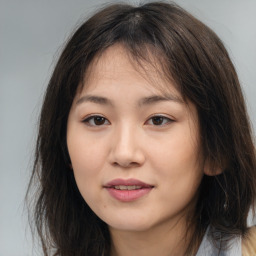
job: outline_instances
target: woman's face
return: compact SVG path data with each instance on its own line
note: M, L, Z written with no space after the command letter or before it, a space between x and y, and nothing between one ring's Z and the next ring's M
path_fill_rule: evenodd
M67 144L77 185L82 196L90 207L110 228L129 231L144 231L163 224L170 224L187 215L193 207L197 197L197 191L203 175L202 166L200 159L200 148L198 118L195 106L191 103L185 104L180 94L170 82L163 80L153 67L145 62L143 70L130 60L122 46L116 45L111 47L96 61L91 65L82 91L77 94L72 105L68 120L67 133ZM164 93L157 88L166 87L170 88Z

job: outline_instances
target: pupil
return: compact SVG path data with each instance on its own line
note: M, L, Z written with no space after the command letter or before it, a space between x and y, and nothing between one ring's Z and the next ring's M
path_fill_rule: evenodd
M163 117L154 117L153 120L153 124L156 125L161 125L163 121Z
M100 125L104 124L105 118L101 117L96 117L95 116L94 121L96 125Z

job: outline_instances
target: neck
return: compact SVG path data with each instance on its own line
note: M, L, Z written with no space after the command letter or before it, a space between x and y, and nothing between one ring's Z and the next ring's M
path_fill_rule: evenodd
M164 223L156 227L152 227L146 230L142 231L126 231L110 228L111 240L112 240L111 251L111 256L128 256L133 255L135 251L137 256L153 256L157 255L166 256L184 256L186 252L188 245L191 240L193 231L191 228L187 229L187 225L184 220L179 220L175 225Z

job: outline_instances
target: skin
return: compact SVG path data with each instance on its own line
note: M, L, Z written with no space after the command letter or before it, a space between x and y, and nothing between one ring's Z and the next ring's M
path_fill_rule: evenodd
M137 256L152 255L183 255L189 240L191 232L187 232L188 218L192 216L197 198L198 188L204 173L200 153L199 129L197 112L195 106L189 102L185 103L173 84L163 79L151 64L143 62L143 70L129 58L124 48L120 45L114 45L109 48L96 60L92 64L87 73L86 82L78 92L73 102L68 119L67 134L67 144L76 181L81 194L86 202L99 217L108 224L112 240L111 255L127 256L133 254L135 250ZM130 202L122 202L112 197L104 186L110 181L117 178L126 179L133 178L154 186L149 193L138 199ZM169 100L144 100L152 96L163 96L163 91L158 87L167 88L165 95ZM104 118L95 119L93 114ZM104 97L105 99L94 98L90 96ZM160 115L165 118L151 118Z

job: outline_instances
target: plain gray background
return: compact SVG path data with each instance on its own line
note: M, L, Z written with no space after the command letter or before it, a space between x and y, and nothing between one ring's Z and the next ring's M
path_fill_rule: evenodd
M32 241L27 221L26 211L23 210L24 204L24 198L32 163L32 156L38 117L41 102L46 85L64 41L74 29L91 13L105 1L73 0L0 0L0 203L0 256L20 256L43 255L35 247L32 251ZM255 100L256 90L256 0L177 0L176 2L207 24L216 32L224 42L236 67L245 93L252 122L256 128L256 104ZM125 1L129 3L136 3L140 1Z

